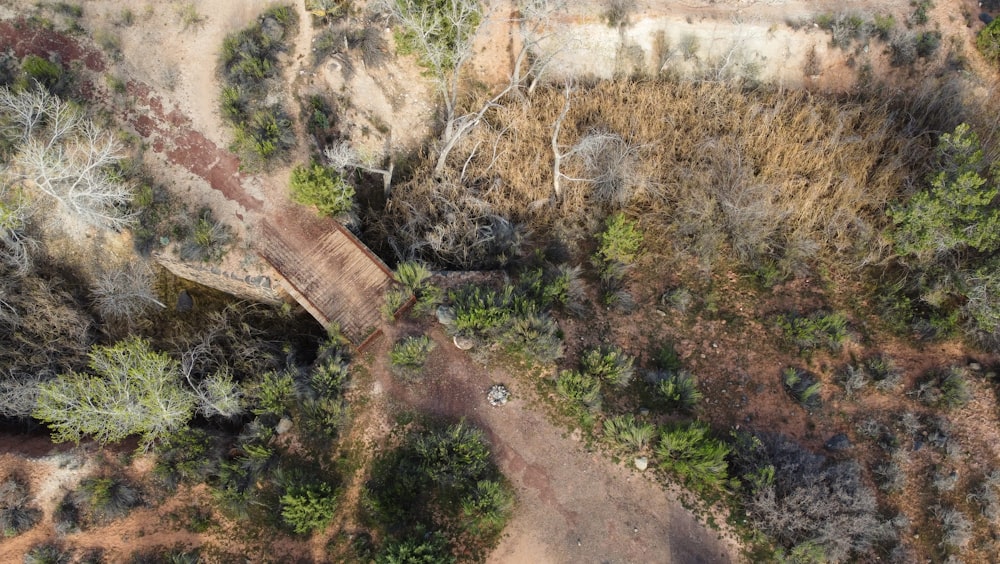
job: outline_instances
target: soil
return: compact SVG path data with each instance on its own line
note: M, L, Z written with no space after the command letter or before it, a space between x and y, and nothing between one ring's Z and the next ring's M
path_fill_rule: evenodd
M490 562L736 562L741 558L736 540L705 525L648 471L644 473L590 449L575 431L548 420L532 379L545 375L515 374L507 367L478 364L454 347L440 328L400 322L372 347L363 363L371 373L364 393L372 404L357 424L369 450L395 425L392 415L403 410L425 411L448 419L464 418L486 429L501 467L518 491L518 508ZM79 61L89 74L80 91L108 101L116 119L146 142L145 164L194 209L205 204L244 238L252 237L254 219L294 208L285 194L286 165L255 176L244 172L227 148L230 134L217 112L216 54L225 35L250 23L272 1L195 1L204 21L185 27L177 12L184 2L150 3L139 7L121 0L87 1L82 25L90 32L107 31L120 38L121 60L113 61L86 40L4 23L0 27L0 42L20 54L57 52L64 61ZM786 86L845 92L856 86L857 72L848 65L851 54L828 47L828 35L808 26L794 30L786 22L844 9L839 2L679 2L672 0L639 2L625 29L613 29L601 20L606 1L575 2L550 23L558 40L572 39L552 68L573 75L611 76L622 71L617 47L629 43L644 48L638 66L674 64L679 70L717 56L738 43L761 65L761 75ZM685 363L699 376L707 399L702 416L719 427L744 425L785 433L816 449L834 432L851 430L860 418L901 409L929 411L906 399L874 394L851 403L837 396L834 368L866 350L859 345L834 356L817 355L810 364L823 378L831 414L818 422L789 400L778 383L777 370L798 360L795 355L759 346L770 329L759 320L808 292L809 281L793 282L771 303L740 302L738 276L733 274L718 281L723 292L736 292L728 318L709 314L689 325L667 321L651 310L646 317L608 317L607 331L568 320L564 325L569 349L612 338L640 356L652 349L651 328L666 324ZM328 91L351 103L342 116L342 133L371 155L413 151L423 144L434 127L433 89L410 60L394 61L370 70L354 59L351 74L342 59L311 65L310 46L315 33L299 1L300 30L286 59L289 108L295 98ZM30 546L55 536L49 517L58 498L88 472L97 447L72 448L5 433L0 436L0 477L18 468L28 476L47 518L32 531L0 543L0 562L19 561ZM102 547L117 561L133 550L160 545L216 543L229 549L235 542L230 525L203 535L163 526L166 513L207 493L197 490L102 528L66 536L65 542L82 547ZM973 401L952 416L971 475L984 471L1000 458L996 398L993 389L979 381L973 385ZM386 367L386 350L400 335L426 329L438 344L421 385L404 384L393 378ZM973 353L959 345L923 346L897 340L883 347L906 371L905 390L931 366L967 363ZM970 51L978 22L968 23L978 9L970 1L937 2L931 22ZM474 64L487 80L502 81L511 63L514 44L481 42ZM303 557L321 560L328 534L309 542L285 542L260 559ZM670 28L674 47L686 36L696 37L701 48L686 60L676 49L665 59L655 58L655 33ZM907 1L852 3L851 11L896 13L900 22L912 9ZM496 2L489 34L501 38L512 25L513 3ZM499 381L513 391L513 401L494 409L485 400L486 389ZM942 457L925 451L907 468L914 479ZM123 99L105 91L102 75L122 76L128 85ZM303 163L312 151L298 119L299 144L292 160ZM892 499L902 509L921 505L925 497L913 492ZM24 14L29 3L9 0L1 6L7 16ZM818 74L802 72L811 49L821 55ZM606 45L603 56L580 55L587 46ZM119 23L125 7L135 12L132 25ZM139 476L149 469L140 458L130 468ZM871 460L875 449L862 446L859 457ZM650 286L658 291L661 283L650 275ZM986 366L996 358L975 357ZM889 73L876 52L872 59ZM233 260L254 262L251 254Z

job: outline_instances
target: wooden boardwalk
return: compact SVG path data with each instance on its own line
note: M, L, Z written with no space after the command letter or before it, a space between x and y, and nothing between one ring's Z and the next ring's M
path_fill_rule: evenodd
M385 295L396 283L390 270L362 243L336 220L318 217L310 210L303 208L303 214L288 213L261 219L256 247L261 256L284 277L282 284L291 296L325 326L336 324L354 346L361 348L378 333L382 322L381 306L385 303Z

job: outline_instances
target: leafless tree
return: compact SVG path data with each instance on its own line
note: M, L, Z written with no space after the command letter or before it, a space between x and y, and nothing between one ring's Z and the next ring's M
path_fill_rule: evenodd
M392 178L395 166L390 153L388 157L388 164L384 169L374 163L374 159L367 156L362 156L346 141L341 141L327 147L324 153L328 166L342 172L361 170L382 176L384 192L387 197L390 195ZM391 136L386 139L386 152L391 153Z
M130 325L155 306L165 309L166 305L158 300L153 287L152 271L145 263L131 262L126 265L108 270L99 276L92 290L95 306L102 317L115 320L120 320Z
M243 394L237 383L233 379L228 367L224 365L198 382L194 375L200 365L205 364L205 358L211 356L207 342L203 342L181 355L181 370L197 400L197 410L206 417L217 416L225 418L231 418L243 413Z
M22 276L28 273L32 267L31 250L37 243L25 233L27 219L30 213L30 207L27 201L17 192L4 183L0 182L0 264L12 269L15 275Z
M30 416L35 406L39 384L45 380L41 376L25 374L6 374L0 376L0 416L16 418L25 418Z
M84 116L79 108L43 91L27 91L15 93L0 88L0 113L3 117L3 127L9 138L15 139L19 146L12 171L51 198L60 206L88 224L118 230L131 225L135 214L125 209L132 199L132 188L111 172L111 168L123 159L123 147L115 136L105 131Z

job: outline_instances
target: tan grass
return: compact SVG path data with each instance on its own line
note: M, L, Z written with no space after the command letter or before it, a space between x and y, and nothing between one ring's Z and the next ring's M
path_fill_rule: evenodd
M577 87L560 132L559 145L569 152L580 139L594 132L618 134L639 153L638 162L629 169L631 198L626 210L642 214L644 227L665 234L708 261L726 243L742 261L754 264L765 258L799 262L833 252L857 267L881 260L888 245L883 236L885 205L897 196L905 184L924 175L928 141L901 134L902 125L888 102L837 100L801 92L744 89L721 83L684 83L622 80ZM513 100L495 109L449 158L454 177L448 180L449 192L462 185L470 214L487 212L529 225L534 232L552 230L573 236L592 233L609 204L596 200L592 183L582 180L564 180L562 198L553 197L551 136L553 125L565 105L561 87L536 91L528 101ZM397 226L409 219L413 238L421 238L419 224L440 205L436 184L418 167L414 181L397 186L394 199L406 201L407 216L388 217ZM582 159L571 156L563 161L562 170L568 177L580 179L589 176Z

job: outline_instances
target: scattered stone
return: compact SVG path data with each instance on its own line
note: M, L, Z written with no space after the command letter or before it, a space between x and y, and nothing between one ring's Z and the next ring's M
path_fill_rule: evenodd
M662 317L666 317L667 316L666 312L663 311L659 309L654 309L655 313Z
M194 300L186 290L181 290L177 297L176 304L176 310L179 312L187 312L192 311L194 307Z
M438 322L444 325L450 325L454 324L456 317L454 309L447 306L441 305L436 308L436 315Z
M292 429L293 425L292 421L286 417L282 417L279 421L275 429L275 432L280 435L286 433Z
M576 442L578 442L582 440L582 430L579 428L574 428L572 432L570 434L570 439Z
M648 416L650 412L651 411L647 408L643 407L639 409L639 414L642 416Z
M470 338L465 336L460 335L456 335L453 339L454 344L458 349L463 351L472 349L476 343Z
M637 469L641 471L645 471L648 467L648 458L644 456L634 458L634 464Z
M849 449L852 445L846 434L842 433L838 433L830 438L825 444L824 446L827 450L836 452L837 451L841 451Z
M493 384L490 388L487 394L487 399L491 405L495 407L504 405L508 402L510 394L509 390L502 384Z
M970 362L968 365L969 370L973 371L974 372L979 372L982 370L982 366L980 363L976 362Z

